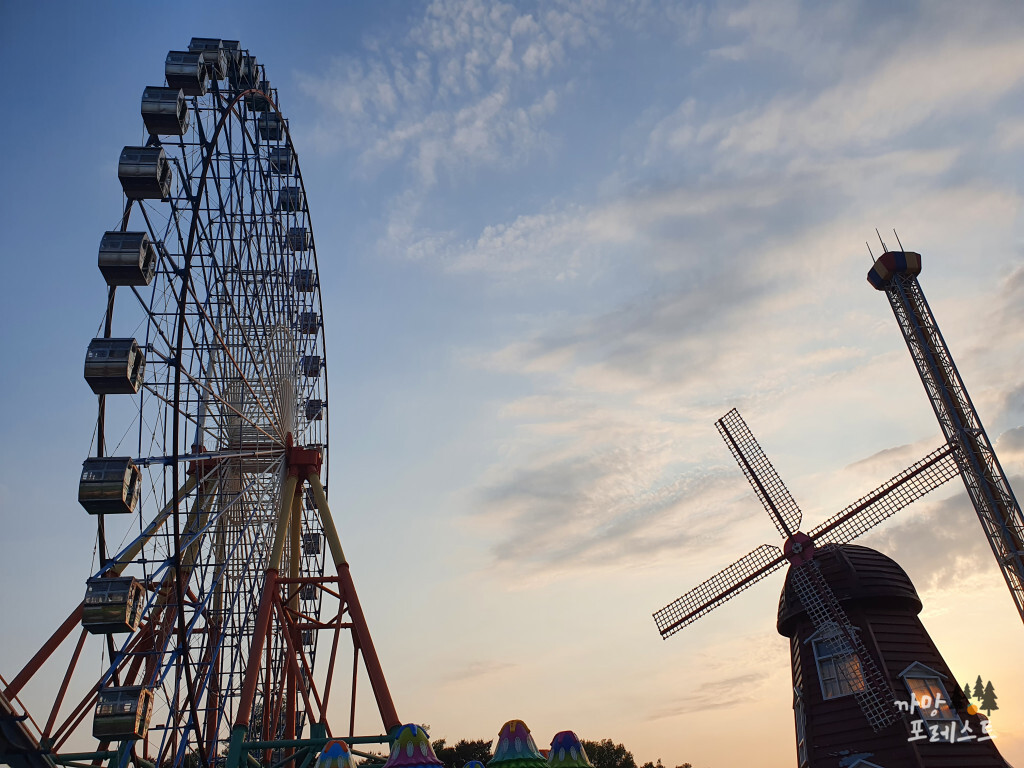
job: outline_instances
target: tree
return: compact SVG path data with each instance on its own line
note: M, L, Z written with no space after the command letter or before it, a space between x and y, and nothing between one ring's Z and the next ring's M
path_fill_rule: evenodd
M972 697L970 685L969 683L965 683L963 687L963 692L968 702L970 701Z
M580 740L594 768L638 768L632 754L623 744L617 744L608 738L600 741L594 741ZM666 768L659 757L655 763L649 762L642 764L639 768ZM686 762L674 768L693 768L692 763Z
M447 747L445 739L439 739L431 744L437 758L445 764L446 768L461 768L468 762L476 760L486 764L493 756L491 750L492 740L469 740L461 739L452 747Z
M985 687L979 707L987 712L985 714L990 714L992 710L998 710L999 708L996 702L996 695L991 681L989 681Z
M595 768L637 768L633 755L621 744L615 744L609 738L598 742L581 740L582 745Z
M984 690L982 684L982 679L979 674L976 681L973 692L973 698L980 701L984 694Z

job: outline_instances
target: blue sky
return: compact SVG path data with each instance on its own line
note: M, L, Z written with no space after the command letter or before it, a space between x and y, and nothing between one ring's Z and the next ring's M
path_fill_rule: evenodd
M95 404L80 375L84 350L103 313L103 282L95 267L95 244L120 214L117 153L144 136L138 110L142 88L161 81L163 56L198 34L241 40L269 69L298 150L318 244L332 390L332 503L401 717L430 725L434 738L492 737L506 719L523 718L542 744L559 729L625 742L640 759L727 766L755 753L763 765L792 765L794 753L786 642L773 631L779 578L756 588L664 644L649 613L774 535L712 426L733 405L743 412L813 525L938 445L940 434L885 300L864 281L876 227L924 256L922 283L1006 469L1017 479L1024 468L1022 360L1024 116L1024 7L1010 3L636 2L439 2L180 4L159 13L141 4L0 4L0 62L8 75L0 219L3 259L0 399L7 438L0 455L1 577L6 584L40 583L0 593L1 616L33 612L25 628L0 633L0 671L9 675L81 596L95 534L75 500L77 471L90 443ZM1021 628L965 497L951 486L866 539L905 566L925 600L924 621L958 677L992 679L1001 694L998 725L1004 757L1024 760L1022 672L1014 660Z

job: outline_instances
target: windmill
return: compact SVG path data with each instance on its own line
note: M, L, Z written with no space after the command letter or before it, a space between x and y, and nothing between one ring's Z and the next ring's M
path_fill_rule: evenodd
M815 552L831 544L846 544L959 473L953 447L946 443L806 534L799 530L803 514L737 410L733 408L715 424L756 494L785 541L782 549L765 543L654 614L655 622L663 638L669 637L788 563L791 581L814 626L818 642L825 642L873 731L882 730L898 719L888 686L815 562Z

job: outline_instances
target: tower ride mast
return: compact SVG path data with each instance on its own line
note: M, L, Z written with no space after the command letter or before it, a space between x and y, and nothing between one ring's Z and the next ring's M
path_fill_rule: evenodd
M955 454L964 483L1018 611L1024 620L1024 517L928 304L917 279L921 271L921 254L899 250L886 252L876 260L867 277L872 286L886 294L946 440L958 449Z

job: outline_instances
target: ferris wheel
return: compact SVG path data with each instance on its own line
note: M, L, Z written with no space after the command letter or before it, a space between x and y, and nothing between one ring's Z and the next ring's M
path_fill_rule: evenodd
M91 452L83 463L78 500L97 523L95 568L87 581L84 601L17 677L0 687L1 716L21 719L15 735L0 736L0 755L36 765L30 754L96 759L123 766L216 764L225 761L231 744L235 763L281 757L280 745L330 733L325 714L341 628L351 629L356 658L363 657L386 730L398 724L327 505L328 420L326 350L316 249L296 148L265 68L240 42L194 37L187 49L166 54L165 85L146 87L141 94L142 140L124 147L117 166L125 203L99 238L98 265L108 288L98 327L86 353L84 375L99 404ZM18 693L76 625L82 633L46 722L18 709ZM100 639L102 673L76 707L62 704L87 638ZM327 572L329 554L338 575ZM81 751L90 737L94 751Z

